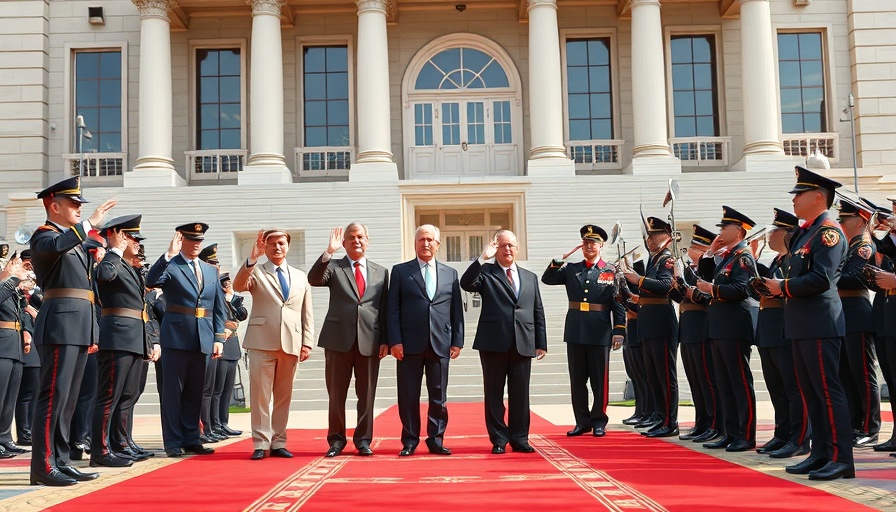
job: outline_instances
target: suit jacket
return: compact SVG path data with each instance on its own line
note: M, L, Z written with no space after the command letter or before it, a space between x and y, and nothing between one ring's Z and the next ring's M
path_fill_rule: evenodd
M88 238L81 223L63 232L56 224L48 223L37 230L30 240L32 259L37 285L46 293L56 289L65 288L93 291L91 271L92 260L88 253L80 244ZM86 300L77 298L61 297L62 298L45 299L35 320L35 345L48 344L87 346L97 344L98 328L93 304Z
M202 352L207 355L212 352L214 342L224 343L225 306L223 302L223 295L219 292L217 268L198 259L203 279L203 286L200 291L194 272L180 253L167 262L164 253L151 267L146 278L147 286L162 288L168 306L172 305L191 309L206 308L206 316L202 318L168 310L165 314L160 326L160 344L163 349L167 348Z
M785 278L782 284L782 291L787 298L784 309L784 336L789 339L809 339L841 337L845 335L845 320L837 288L841 267L846 257L847 243L842 232L836 223L828 219L828 213L824 212L806 229L799 228L789 243L791 257L788 266L784 271Z
M626 335L626 321L625 306L616 300L615 267L601 260L589 269L583 261L565 264L562 260L553 260L543 274L541 280L548 285L565 285L569 301L604 305L604 311L582 311L571 308L567 310L564 332L564 342L578 344L610 346L612 335Z
M273 351L280 350L292 355L300 355L302 346L313 347L314 322L310 287L305 273L288 265L289 281L289 296L284 299L274 264L268 261L262 264L257 264L250 268L244 263L233 280L234 290L241 292L249 291L253 298L252 309L249 319L249 323L243 343L243 348Z
M481 264L475 259L460 280L460 285L466 291L480 294L482 298L482 309L473 346L476 350L496 352L508 352L513 346L521 356L535 357L536 349L547 350L547 341L544 310L539 289L538 277L532 272L517 266L519 281L519 297L501 267L494 263Z
M386 311L388 303L388 291L389 273L387 269L366 259L367 277L364 296L359 297L351 261L347 256L336 260L323 261L323 254L313 265L308 274L309 283L313 286L326 286L330 290L328 311L319 336L318 345L324 348L341 352L349 352L357 339L360 354L367 356L377 355L380 344L387 344L386 333Z
M450 347L463 347L463 329L464 325L463 304L457 273L454 269L433 259L436 269L436 291L432 300L426 294L423 276L417 258L410 261L393 266L389 286L387 319L388 341L391 347L402 343L404 354L423 354L430 345L436 355L448 358Z
M708 310L708 335L710 339L732 339L754 341L758 309L758 302L752 297L748 282L755 272L756 264L748 246L742 241L734 247L715 266L712 290L712 298Z
M134 268L113 251L108 251L96 270L96 284L99 298L104 308L125 308L134 310L145 311L142 278L137 274L138 270ZM102 316L99 323L100 330L99 337L100 350L118 350L146 356L146 338L145 321L123 316L107 315Z

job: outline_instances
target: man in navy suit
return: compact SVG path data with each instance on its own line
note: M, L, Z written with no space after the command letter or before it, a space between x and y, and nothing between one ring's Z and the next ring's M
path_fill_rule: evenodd
M160 257L150 269L146 277L147 287L161 287L166 298L166 311L160 327L161 362L163 370L163 380L161 401L163 409L163 443L168 457L181 457L187 452L203 455L214 453L213 449L205 447L200 443L199 416L208 354L217 359L223 351L225 321L224 296L219 292L217 268L199 259L200 247L209 225L202 223L190 223L178 227L167 252Z
M528 441L530 420L529 391L532 357L543 358L547 350L547 342L544 311L539 290L538 277L532 272L518 266L515 261L518 249L516 236L510 230L501 230L461 277L461 286L468 292L480 293L482 300L482 310L473 346L479 352L483 375L485 419L493 454L503 454L508 441L514 451L528 453L535 451ZM506 382L508 399L508 420L505 424L504 392ZM495 263L485 263L493 257Z
M433 225L423 225L417 228L415 235L416 258L393 267L389 285L387 329L391 354L397 359L398 407L403 428L401 437L403 446L399 456L412 456L420 438L420 393L422 377L425 372L429 402L426 444L431 454L450 455L451 451L442 445L448 418L446 407L449 358L457 359L463 345L463 307L457 271L435 260L440 243L440 230Z

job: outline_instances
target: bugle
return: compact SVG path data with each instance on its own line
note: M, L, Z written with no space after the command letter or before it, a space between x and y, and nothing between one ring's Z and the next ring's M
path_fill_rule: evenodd
M17 243L21 245L28 245L37 227L27 224L23 224L16 230L14 234L14 238Z

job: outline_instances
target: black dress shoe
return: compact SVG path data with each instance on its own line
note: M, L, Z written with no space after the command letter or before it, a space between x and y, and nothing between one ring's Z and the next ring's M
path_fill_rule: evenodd
M427 447L430 454L440 455L444 455L446 456L451 455L452 452L447 448L443 446L432 443L433 444L428 443Z
M593 431L593 437L602 437L606 435L606 433L605 428L601 427L595 427Z
M174 448L172 449L165 449L166 456L170 458L177 458L182 457L186 454L182 448Z
M123 449L121 453L126 455L136 462L147 460L151 456L145 452L137 452L133 450L129 447ZM113 452L116 456L120 456L118 452Z
M890 439L882 443L875 445L872 447L874 451L885 452L892 452L896 451L896 440Z
M755 442L752 442L742 439L737 441L733 442L726 447L726 452L741 452L751 450L755 448Z
M702 443L709 442L716 439L719 435L718 431L711 428L690 440L696 443Z
M577 425L571 430L566 433L566 435L571 437L575 436L579 436L587 433L592 432L592 428L587 426L579 426Z
M24 446L32 446L32 437L29 435L21 435L23 436L18 436L17 441L17 445Z
M829 461L825 466L820 469L809 472L809 480L832 480L840 478L850 479L851 478L855 478L855 469L854 465L835 461Z
M11 442L0 443L0 445L7 451L16 454L21 454L26 453L27 450L21 448L17 446Z
M878 434L861 433L858 437L854 439L854 447L867 447L875 444L878 440Z
M491 452L493 454L505 454L506 452L505 446L501 445L493 445Z
M293 454L285 448L270 449L270 457L289 458L293 458Z
M638 423L644 419L645 418L641 415L634 415L630 417L623 420L622 419L622 424L627 425L634 425Z
M813 471L818 470L826 466L829 461L824 458L819 458L811 456L798 464L786 467L785 471L790 474L808 474Z
M669 425L646 433L646 437L652 438L669 437L679 436L679 431L676 425Z
M59 466L59 471L73 479L80 482L93 480L99 478L99 473L85 473L81 472L76 468L72 466Z
M0 447L0 459L7 459L15 457L18 454L11 453L5 450L4 448Z
M719 439L713 442L706 443L702 445L704 448L711 449L719 449L726 448L732 443L732 439L728 436L724 436Z
M706 431L703 430L692 429L680 435L678 439L685 441L690 441L697 437L701 435Z
M75 485L77 481L54 468L48 474L31 473L30 480L31 485L41 485L54 486L58 487Z
M79 460L77 461L83 460L84 456L84 452L83 451L73 447L70 447L69 458L72 460Z
M514 452L529 453L534 453L536 450L532 446L527 443L519 445L512 445L511 447Z
M126 452L118 451L111 451L110 453L114 456L125 460L132 461L136 462L136 457L131 456L131 454Z
M760 454L767 454L773 451L779 450L784 447L788 443L784 440L776 437L774 437L755 451Z
M405 445L401 451L400 450L399 456L404 457L413 455L415 452L415 447L410 445Z
M782 458L788 458L808 454L810 450L808 444L808 443L802 446L788 442L786 445L774 451L766 452L769 457L777 459Z
M233 437L242 435L243 432L239 430L235 430L225 425L221 429L222 432L227 435Z
M205 434L201 434L199 438L200 442L204 444L217 443L219 440L210 436Z
M335 457L341 454L344 448L344 444L337 442L330 446L324 457Z
M663 422L660 422L647 429L640 432L640 434L646 436L651 434L662 429L666 429L666 425L663 424Z
M209 448L199 444L196 445L189 445L183 447L184 452L191 453L199 455L209 455L214 453L216 451L212 448Z
M369 445L366 442L361 444L356 447L359 455L362 456L372 456L373 452Z
M213 430L212 432L216 438L217 437L220 440L225 440L229 438L229 436L222 431L220 430Z
M658 415L654 414L647 417L640 422L634 425L635 428L651 428L656 425L662 423L662 418Z
M113 455L111 452L105 455L94 454L90 458L89 467L129 467L133 465L133 461Z
M265 455L265 450L260 449L255 449L250 457L250 460L260 460L264 458L265 458L266 454Z

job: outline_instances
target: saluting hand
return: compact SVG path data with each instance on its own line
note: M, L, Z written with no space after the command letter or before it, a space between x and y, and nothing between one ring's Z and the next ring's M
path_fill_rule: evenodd
M326 252L330 255L335 254L342 246L343 241L343 237L344 227L337 227L332 230L328 246Z
M117 203L117 199L109 199L98 206L94 212L88 219L89 224L94 227L100 224L108 211L112 209Z
M725 247L725 243L718 234L712 242L709 248L709 252L713 254L717 253L717 252Z
M581 242L572 249L568 252L563 255L562 259L566 259L576 252L582 248L583 245Z
M494 239L486 245L481 256L483 260L488 260L494 258L497 252L498 248L498 243L496 239Z
M169 260L177 255L181 251L183 236L180 232L176 232L169 245L166 255Z
M264 252L265 241L264 238L264 230L260 229L257 236L256 242L253 246L249 258L249 263L254 265Z
M27 277L28 271L24 269L21 258L17 256L9 259L0 273L0 281L6 280L10 277L16 277L24 281Z

